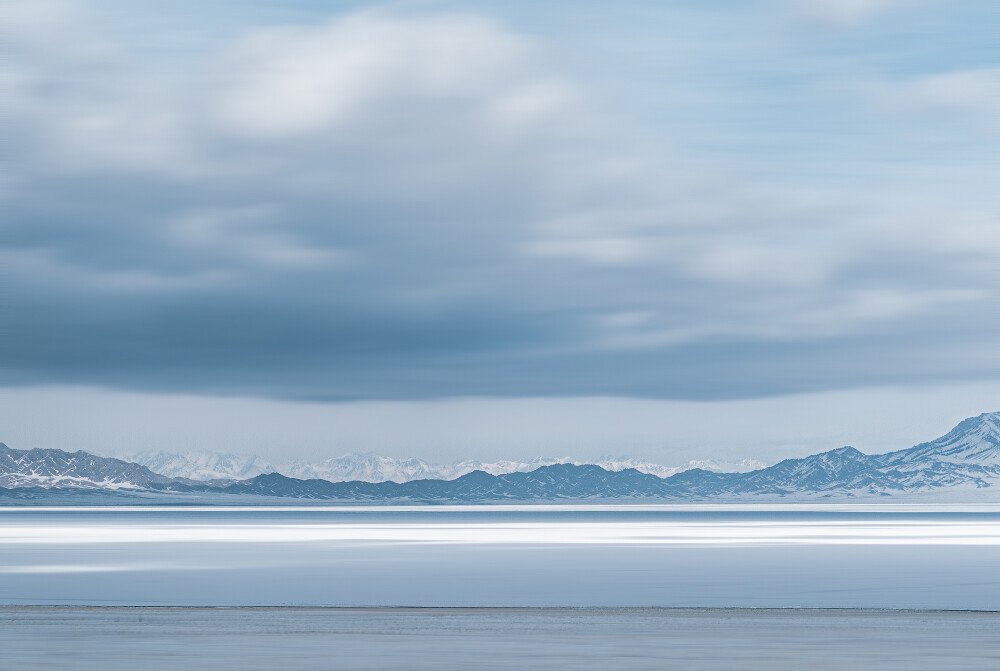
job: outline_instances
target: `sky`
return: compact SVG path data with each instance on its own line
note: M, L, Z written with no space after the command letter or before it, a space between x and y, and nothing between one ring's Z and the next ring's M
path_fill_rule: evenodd
M434 459L629 454L675 463L698 457L776 459L850 444L872 452L935 437L966 416L1000 409L1000 46L1000 7L990 0L767 0L736 2L345 2L35 1L4 3L0 188L0 439L12 447L236 450L288 457L366 451Z

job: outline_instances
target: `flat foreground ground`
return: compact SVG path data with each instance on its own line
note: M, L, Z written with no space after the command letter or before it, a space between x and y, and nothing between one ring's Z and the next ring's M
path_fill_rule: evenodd
M768 669L934 670L1000 668L1000 612L755 609L476 608L370 609L316 608L191 608L0 606L0 655L5 669L231 669L248 670L379 669Z

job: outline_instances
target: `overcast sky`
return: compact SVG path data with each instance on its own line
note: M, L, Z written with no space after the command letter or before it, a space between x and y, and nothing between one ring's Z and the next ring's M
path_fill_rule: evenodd
M364 449L432 458L646 453L665 462L710 455L771 457L854 444L862 450L891 444L1000 406L1000 18L994 0L828 0L553 2L90 1L83 3L5 2L0 83L3 97L0 250L0 439L12 447L165 448L241 450L296 455ZM461 432L441 427L462 412Z

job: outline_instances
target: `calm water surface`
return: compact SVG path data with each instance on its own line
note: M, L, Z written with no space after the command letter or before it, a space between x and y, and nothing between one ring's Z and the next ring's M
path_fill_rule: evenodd
M92 669L100 671L186 669L274 670L363 669L448 670L452 669L701 670L743 669L752 670L848 669L852 671L1000 669L1000 615L993 613L889 611L858 611L611 609L378 609L374 610L308 609L200 609L0 607L0 653L6 669Z
M1000 510L986 508L883 507L595 506L473 506L409 508L0 509L0 603L11 605L342 606L552 607L560 606L892 608L1000 610Z

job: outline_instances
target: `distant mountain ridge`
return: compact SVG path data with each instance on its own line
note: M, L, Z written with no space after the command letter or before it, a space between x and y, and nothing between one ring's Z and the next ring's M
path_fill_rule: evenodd
M517 472L529 472L544 466L568 463L579 465L592 464L610 471L618 471L631 468L663 478L693 468L729 472L744 472L764 467L763 463L750 459L734 462L711 460L693 460L684 465L671 467L636 458L605 456L592 461L574 460L568 457L539 457L529 460L502 460L491 462L465 460L449 464L435 464L416 458L402 459L371 454L347 454L315 463L297 460L276 464L256 456L191 451L175 453L156 451L128 455L125 459L141 464L162 475L200 480L223 479L247 479L258 475L276 472L286 476L301 479L321 479L336 482L346 481L379 482L390 481L400 483L413 480L430 479L452 480L477 470L494 475Z
M333 482L323 479L303 479L272 473L239 480L202 481L166 477L136 463L58 450L13 450L0 443L0 494L42 496L41 486L53 491L88 489L155 493L166 497L181 494L290 498L355 502L454 503L520 501L645 500L689 501L778 499L797 496L815 499L871 498L925 492L988 492L1000 501L1000 413L988 413L965 420L942 438L907 449L879 455L867 455L849 446L743 473L724 473L695 468L664 478L632 468L611 471L597 465L561 463L545 465L530 471L493 474L477 470L451 480L421 479L402 482Z
M140 464L161 475L171 478L185 478L199 481L221 479L246 479L265 473L275 472L277 468L269 462L254 455L244 455L228 453L220 453L147 451L122 457L124 460Z

